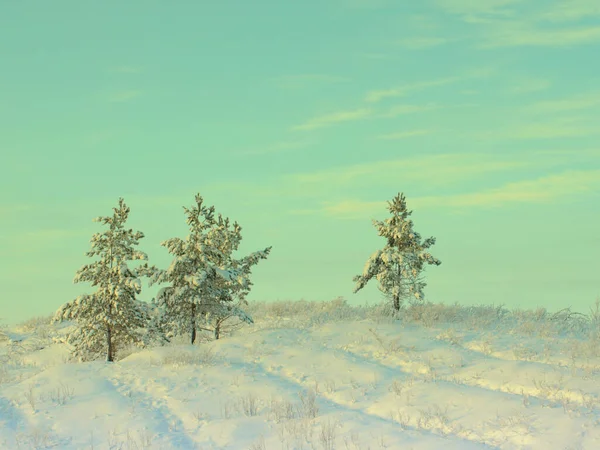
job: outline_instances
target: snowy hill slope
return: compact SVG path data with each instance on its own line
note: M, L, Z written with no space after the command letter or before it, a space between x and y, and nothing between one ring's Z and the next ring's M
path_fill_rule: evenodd
M387 319L380 308L352 308L340 301L324 303L291 302L278 304L250 304L256 323L220 340L190 346L183 338L169 346L130 351L115 362L69 363L69 348L59 339L70 327L39 326L6 331L13 341L0 341L0 448L121 449L473 449L600 449L600 349L595 322L566 315L552 315L542 310L513 312L491 307L473 308L437 305L416 306L404 309L400 320Z

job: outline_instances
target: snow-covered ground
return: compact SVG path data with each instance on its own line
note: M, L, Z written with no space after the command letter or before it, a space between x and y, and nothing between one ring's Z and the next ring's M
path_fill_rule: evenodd
M404 309L399 321L385 316L381 307L350 307L339 301L321 303L291 302L273 304L251 303L248 309L256 322L216 341L204 340L193 347L182 340L169 346L127 351L118 362L68 363L68 346L58 342L71 325L49 326L41 318L6 331L9 338L0 343L0 449L56 448L61 449L414 449L600 449L600 339L598 316L569 316L564 312L554 316L545 310L509 312L498 307L417 306Z

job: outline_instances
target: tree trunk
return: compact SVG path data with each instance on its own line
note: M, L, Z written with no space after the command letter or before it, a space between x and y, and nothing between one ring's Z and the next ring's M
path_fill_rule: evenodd
M107 355L106 362L113 362L113 352L112 343L111 326L107 324ZM112 274L113 260L112 241L111 243L110 248L110 268ZM110 302L110 298L109 297L108 310L108 316L112 321L112 306ZM106 291L105 294L106 296Z
M109 362L113 362L113 349L111 331L111 327L107 325L107 335L106 333L107 339L107 357L106 361Z
M393 306L395 311L399 311L400 309L400 299L398 294L397 294L393 296Z
M215 340L218 340L220 336L220 329L221 323L218 319L215 324L214 332L214 336Z
M196 337L196 316L195 318L196 312L196 305L192 303L191 323L191 344L194 345Z

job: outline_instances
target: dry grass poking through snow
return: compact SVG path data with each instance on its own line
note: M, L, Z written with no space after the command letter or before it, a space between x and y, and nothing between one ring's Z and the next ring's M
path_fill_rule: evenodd
M0 344L0 448L21 449L59 448L64 449L396 449L600 449L600 299L586 316L566 309L552 314L544 309L511 311L498 306L465 307L460 305L422 304L407 305L393 318L387 306L351 307L340 298L330 302L251 303L248 310L257 322L215 342L203 334L198 345L190 346L184 336L167 346L147 349L121 348L118 362L71 363L62 337L69 326L49 326L49 318L36 318L7 331Z

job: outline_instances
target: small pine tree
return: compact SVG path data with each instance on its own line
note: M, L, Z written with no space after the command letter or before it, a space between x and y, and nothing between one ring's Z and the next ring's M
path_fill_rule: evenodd
M220 252L212 253L209 258L211 262L221 267L227 266L240 273L237 279L216 278L214 281L221 296L214 299L214 304L203 314L208 325L212 321L212 329L215 339L219 339L223 326L229 318L236 317L245 323L253 323L253 319L242 310L242 306L247 305L245 298L251 289L252 283L250 279L251 267L258 263L260 259L266 259L270 251L271 246L262 251L255 252L239 260L231 258L232 252L237 250L242 239L241 234L241 227L236 221L231 230L229 218L223 219L220 213L216 224L209 232L207 236L211 246L217 248ZM229 331L233 327L227 327ZM238 300L235 304L233 299Z
M231 304L235 296L242 297L250 288L250 266L267 257L271 248L256 252L238 261L231 258L231 252L237 248L241 239L241 227L235 222L231 231L229 220L214 216L214 206L209 207L203 206L203 199L198 193L195 197L196 205L190 209L184 207L190 232L186 239L172 238L161 243L174 257L169 269L157 271L152 277L150 283L170 283L167 287L161 289L153 302L163 313L158 325L167 337L187 331L191 333L191 343L194 344L201 319L219 318L225 315L233 314L248 322L252 320L237 307Z
M127 265L128 261L147 260L146 254L134 248L145 235L123 227L131 210L120 197L118 208L113 208L114 212L113 217L98 217L92 220L110 226L104 233L95 233L91 239L92 249L85 254L89 257L99 256L99 260L85 265L75 273L74 283L90 282L92 286L98 286L95 293L82 295L72 302L66 303L54 314L53 323L69 320L77 321L78 328L67 337L67 342L74 346L74 355L80 360L93 360L105 353L107 362L112 362L118 346L141 342L140 328L144 328L148 320L146 311L135 298L141 291L140 276L149 276L155 269L146 263L136 269L130 269Z
M373 253L366 263L362 275L355 276L353 280L356 284L354 294L366 285L368 281L375 277L379 282L379 288L385 295L393 300L393 307L395 311L399 311L402 298L412 295L418 300L424 299L423 289L427 285L420 276L425 264L441 265L441 261L435 258L426 250L435 244L435 238L431 237L422 242L420 234L413 230L413 221L407 218L413 213L407 210L406 200L404 194L398 194L388 205L388 209L393 216L383 221L372 220L378 231L378 235L386 238L387 242L384 248Z

